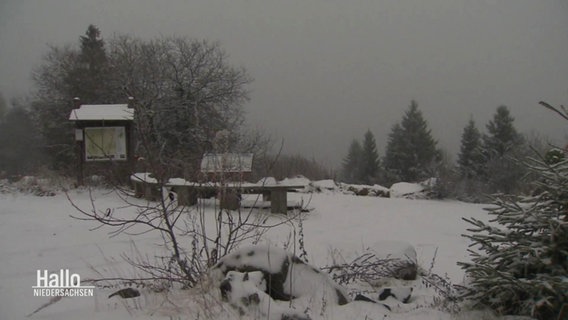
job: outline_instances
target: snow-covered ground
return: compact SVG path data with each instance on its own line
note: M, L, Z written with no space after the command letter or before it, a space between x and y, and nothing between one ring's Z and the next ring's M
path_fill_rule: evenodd
M160 253L162 240L160 235L151 233L135 236L121 234L110 238L108 227L98 228L96 222L76 220L69 215L78 215L63 192L49 198L20 193L0 193L0 319L22 319L50 300L45 297L33 297L32 286L36 285L37 270L58 271L65 268L80 275L82 279L133 275L137 272L120 257L124 254L135 257L141 255L151 257ZM312 209L303 220L304 242L310 264L322 267L330 264L339 257L348 261L380 241L403 241L411 244L416 248L418 263L427 271L433 262L433 272L448 277L454 284L463 281L463 272L455 262L469 260L467 252L468 241L461 236L467 228L462 216L487 220L483 204L470 204L454 201L416 200L355 196L327 190L321 193L294 193L289 195L290 200L302 201ZM237 313L220 302L214 289L179 290L168 294L154 294L143 291L140 297L132 299L107 298L113 289L95 288L93 297L74 297L64 298L32 315L32 319L162 319L234 319ZM401 284L415 286L415 298L407 305L393 305L393 312L386 312L386 319L481 319L479 314L468 312L455 316L439 308L434 290L426 288L420 281ZM335 308L330 306L323 319L384 319L385 311L371 304L358 302ZM97 208L103 211L107 208L127 214L134 208L124 208L124 203L114 192L99 189L92 192ZM289 241L292 230L290 224L285 224L264 234L262 242L279 246ZM68 196L80 207L90 211L92 206L90 193L84 189L71 191ZM269 221L279 221L284 217L270 216ZM205 203L205 207L214 217L214 210ZM318 319L319 314L315 312L311 318Z

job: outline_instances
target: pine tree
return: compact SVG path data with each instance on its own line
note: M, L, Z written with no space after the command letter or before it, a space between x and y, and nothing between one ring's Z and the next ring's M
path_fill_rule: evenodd
M471 281L463 295L481 304L489 306L501 314L528 315L541 319L565 319L568 311L568 162L565 150L551 149L545 156L535 159L527 157L524 163L537 178L534 182L534 190L531 196L519 197L501 195L494 198L493 206L487 210L494 218L487 223L473 218L464 220L474 226L468 230L471 234L463 235L472 241L471 247L477 248L469 251L473 261L458 263L466 272ZM564 109L560 110L541 101L540 104L554 111L568 121L568 114Z
M29 174L40 162L40 145L39 134L31 119L31 114L21 106L15 106L8 110L8 111L3 119L0 119L0 172L4 172L11 175L20 175Z
M386 151L384 165L388 176L399 181L414 182L430 177L431 172L430 168L440 154L436 147L437 142L433 139L427 123L423 117L422 113L418 108L418 104L413 99L400 124L395 125L390 133Z
M514 119L511 115L509 109L505 106L499 106L497 109L493 119L487 125L488 134L483 137L484 144L484 148L487 153L487 158L499 158L504 156L510 151L515 149L517 146L523 142L523 138L516 130L514 126Z
M482 150L482 144L481 135L475 124L475 120L470 119L462 134L460 152L458 158L458 166L460 174L462 178L470 179L478 177L482 174L483 165L484 165Z
M358 140L355 139L351 142L348 153L344 160L343 159L342 172L343 180L348 183L362 183L362 169L361 162L363 155L363 148Z
M370 185L376 183L378 178L379 172L379 168L380 164L379 157L376 146L376 142L374 136L369 129L364 135L361 164L362 176L363 182Z
M103 41L98 28L90 24L84 36L80 36L80 50L68 46L64 47L51 47L49 52L45 55L43 63L33 72L37 91L32 106L37 123L45 142L45 153L51 157L51 168L69 170L75 160L74 141L71 133L75 125L69 120L69 114L76 106L73 102L73 98L79 97L81 102L87 104L124 102L126 98L119 91L110 89L111 82L109 81L110 73Z
M473 218L464 220L471 224L470 234L464 235L472 241L471 247L476 247L476 250L469 250L473 262L459 263L472 281L464 296L491 307L501 314L529 315L542 319L556 319L563 305L568 303L568 188L568 161L564 160L554 164L547 164L543 159L533 160L526 161L531 171L540 177L537 187L538 194L528 197L501 196L494 198L493 205L487 212L494 217L487 223Z
M80 51L75 66L68 74L65 80L69 86L69 92L74 97L78 97L85 103L95 104L100 103L112 103L113 95L109 87L109 79L110 79L108 63L104 40L102 39L100 30L95 25L89 25L84 36L80 36Z
M502 193L516 193L522 186L520 183L521 178L526 174L525 168L514 159L522 158L527 152L524 143L524 138L516 130L514 126L514 119L506 106L498 107L493 119L487 125L488 134L483 136L484 172L486 186L489 193L501 192Z

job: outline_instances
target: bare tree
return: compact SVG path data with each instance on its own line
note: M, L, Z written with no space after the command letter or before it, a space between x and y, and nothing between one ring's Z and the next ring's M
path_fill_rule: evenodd
M284 225L293 225L298 213L290 216L283 216L271 221L268 213L252 209L244 210L229 210L222 208L216 201L212 209L204 201L192 206L181 205L173 192L169 191L168 181L158 175L153 177L140 177L139 181L146 188L153 188L154 201L134 198L131 190L114 186L114 190L124 204L123 208L129 208L117 213L114 208L109 208L91 198L91 208L84 208L74 203L72 197L68 195L68 199L79 213L74 218L98 223L97 228L110 226L112 236L124 233L131 235L139 235L149 233L160 234L167 254L152 261L141 258L142 254L138 257L124 256L126 260L146 275L129 278L111 279L132 282L154 283L159 280L191 287L195 286L201 277L218 258L225 255L243 243L256 243L269 229ZM159 155L151 171L160 172L167 165ZM227 192L222 181L215 192L221 194ZM99 281L110 279L104 278Z
M221 48L219 44L179 37L163 38L150 41L145 41L127 36L121 36L111 41L110 63L116 76L115 80L127 94L136 98L139 125L153 132L152 140L163 155L169 158L184 159L184 163L194 163L204 152L212 149L212 142L216 133L222 130L228 130L234 137L238 137L244 122L242 104L248 101L248 91L246 87L252 80L243 69L231 67L227 62L227 55ZM237 138L231 142L236 145Z

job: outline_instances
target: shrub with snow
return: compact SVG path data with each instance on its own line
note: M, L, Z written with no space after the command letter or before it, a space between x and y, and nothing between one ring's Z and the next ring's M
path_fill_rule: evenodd
M11 193L18 192L32 194L36 196L54 196L59 189L58 186L48 179L44 178L40 178L33 176L24 176L14 182L11 182L7 179L0 180L0 193Z
M346 284L356 281L361 281L374 286L379 287L389 279L414 280L417 278L418 269L416 252L413 246L408 243L401 241L381 241L370 246L360 255L351 261L342 263L326 268L339 283Z

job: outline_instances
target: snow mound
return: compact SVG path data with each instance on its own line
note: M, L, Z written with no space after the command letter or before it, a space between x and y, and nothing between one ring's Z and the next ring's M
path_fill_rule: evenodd
M424 191L425 187L420 184L414 183L400 182L392 185L390 189L390 198L413 198L417 196Z
M24 176L15 182L11 182L7 179L0 180L0 193L14 193L18 192L26 194L30 194L41 197L46 196L55 196L57 192L61 191L61 189L49 179L36 177L37 176Z
M259 185L273 185L277 184L277 180L273 177L265 177L261 179L256 183Z
M307 178L301 175L299 175L291 178L287 178L283 179L280 183L286 185L295 185L307 187L311 184L311 181Z
M373 185L346 184L342 184L342 188L344 193L348 194L352 194L360 196L368 196L385 197L389 197L390 190L387 188L377 184Z
M326 190L335 191L339 190L339 186L335 181L331 179L326 179L328 180L321 180L312 182L312 184L315 188L319 188L319 190Z

